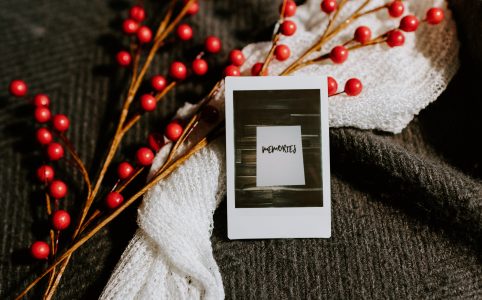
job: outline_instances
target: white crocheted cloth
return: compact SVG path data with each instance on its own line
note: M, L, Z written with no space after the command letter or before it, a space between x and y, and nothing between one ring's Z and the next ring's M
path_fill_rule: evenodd
M169 177L152 188L145 196L139 211L138 221L139 229L122 256L102 294L100 299L220 299L224 297L221 275L213 256L210 240L213 224L212 215L224 193L225 185L224 141L218 141L193 156ZM379 129L396 133L401 131L418 112L438 97L458 68L458 46L455 27L450 11L445 10L446 18L442 24L435 26L421 24L417 32L406 34L405 46L391 49L384 45L358 50L350 54L348 61L341 65L334 66L330 63L312 66L299 70L297 74L333 75L342 86L349 77L359 77L363 82L365 88L361 95L355 97L337 96L330 99L330 125L335 127L350 126L366 129ZM310 46L326 25L326 15L320 12L319 1L310 0L304 5L299 7L294 19L299 28L295 36L280 41L290 46L293 58ZM341 37L333 40L325 46L323 53L350 37L356 27L363 24L371 28L374 36L398 25L399 20L389 18L385 9L375 14L356 22L346 29ZM241 70L246 74L255 62L262 61L271 43L249 44L243 51L248 60ZM411 12L422 18L429 6L446 7L442 0L404 2ZM151 174L161 166L170 147L166 145L156 157ZM362 1L349 1L340 17L345 17L359 5ZM284 63L274 62L270 69L270 74L277 74L293 60ZM223 92L219 92L213 103L223 112L224 99ZM188 116L195 107L187 105L177 113L182 116ZM381 0L374 0L368 9L385 2Z

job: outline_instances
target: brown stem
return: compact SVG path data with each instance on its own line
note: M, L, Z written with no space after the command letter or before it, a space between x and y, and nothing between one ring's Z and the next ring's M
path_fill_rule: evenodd
M55 256L55 233L53 229L50 229L49 233L50 235L51 258L52 260ZM45 297L52 286L56 273L55 267L50 274L46 292L44 295L44 299ZM49 194L45 191L45 196L47 213L49 217L52 215L52 211Z
M68 260L73 252L74 252L100 230L114 219L123 211L138 199L154 185L161 180L165 178L181 165L185 161L195 153L206 146L211 139L207 137L202 139L186 153L150 180L143 188L130 198L121 206L111 214L104 219L79 239L56 260L40 275L25 288L15 299L20 299L26 295L29 290L33 287L52 270L65 260Z
M347 0L343 0L340 4L334 16L330 20L326 29L323 34L321 38L308 49L296 60L279 75L286 75L292 73L300 68L298 65L302 64L308 56L317 51L320 51L323 45L343 30L355 20L370 13L373 13L385 7L385 4L379 7L373 9L366 12L361 12L372 0L366 0L351 16L346 19L340 24L333 29L334 24L339 12L345 4Z

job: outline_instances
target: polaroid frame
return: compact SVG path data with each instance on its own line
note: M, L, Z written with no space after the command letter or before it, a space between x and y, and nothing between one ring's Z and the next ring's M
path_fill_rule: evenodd
M325 76L258 76L256 77L226 77L225 84L226 130L227 193L228 225L228 238L233 239L295 238L329 238L331 234L331 201L330 178L329 141L328 100L327 81ZM275 207L253 208L235 208L235 157L233 91L275 90L301 90L303 89L320 89L320 104L321 162L323 207Z

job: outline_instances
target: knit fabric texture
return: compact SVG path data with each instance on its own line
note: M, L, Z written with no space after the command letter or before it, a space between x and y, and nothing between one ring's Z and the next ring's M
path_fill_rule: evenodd
M226 299L479 299L482 295L482 174L480 134L482 130L480 91L482 60L482 0L452 0L448 3L452 10L460 43L460 69L439 98L425 109L398 135L351 128L330 128L332 211L332 239L251 240L229 241L226 232L226 206L223 200L215 213L211 244L221 274ZM119 106L128 83L126 73L113 66L116 52L128 46L119 29L128 9L135 1L17 0L0 2L0 142L0 298L12 299L43 270L45 263L31 260L25 250L33 240L47 240L49 226L41 191L35 179L35 169L44 162L43 153L35 142L32 106L7 96L7 85L12 78L22 78L29 83L30 93L46 92L52 99L51 109L55 113L64 113L72 120L68 134L86 164L91 176L95 177L119 113ZM193 42L171 44L155 57L152 71L147 75L164 74L173 60L190 62L197 53L188 52L192 45L201 45L206 35L217 35L223 40L223 52L210 63L211 76L179 84L158 106L158 110L148 114L127 134L115 162L132 159L138 147L146 144L147 133L153 130L162 131L164 125L185 101L194 102L204 96L218 79L230 50L257 42L269 40L278 17L279 2L269 0L223 1L201 0L199 13L188 20L195 32ZM55 299L94 299L99 297L126 248L137 232L137 206L132 206L75 252L59 286ZM70 192L60 205L74 214L84 199L80 175L62 161L54 164L57 176L67 182ZM102 197L115 183L115 165L109 172ZM143 1L152 17L163 2ZM26 298L39 299L46 282L42 282ZM61 237L61 248L68 243ZM66 231L63 237L68 237L72 231ZM363 74L350 74L361 78ZM426 1L403 1L409 3Z
M367 47L349 52L348 60L342 64L322 63L311 65L296 71L293 75L319 75L332 76L338 81L339 91L343 91L344 83L354 76L361 80L365 88L359 96L351 97L342 94L330 98L329 105L330 126L335 127L349 126L364 129L377 129L398 134L422 109L435 100L446 88L459 67L458 54L459 45L452 15L444 0L435 1L409 1L404 3L406 12L422 19L429 8L434 6L444 8L445 18L441 24L434 26L421 22L415 33L405 33L405 44L401 47L391 48L384 44ZM292 52L290 58L283 62L274 61L270 66L269 75L277 75L298 58L318 40L328 25L329 19L326 14L320 12L320 0L310 0L298 7L296 15L292 19L297 25L296 34L290 37L282 36L279 43L289 45ZM320 51L314 53L306 59L316 58L350 39L358 26L368 26L372 31L373 38L381 35L394 28L399 28L400 18L391 18L386 9L357 19L343 31L325 44ZM264 60L271 46L271 42L247 45L243 50L248 62L240 69L248 76L253 64ZM336 26L351 15L365 1L348 1L340 12ZM385 4L385 0L374 0L362 11L367 11Z

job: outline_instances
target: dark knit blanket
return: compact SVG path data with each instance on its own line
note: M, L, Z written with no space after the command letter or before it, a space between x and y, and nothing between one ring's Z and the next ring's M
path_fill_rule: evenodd
M450 2L455 14L461 43L461 69L442 96L425 110L399 135L345 128L330 130L332 174L332 239L229 241L226 234L226 204L222 204L215 214L215 227L212 239L215 256L221 271L227 298L275 299L332 298L346 299L447 298L482 298L482 150L481 146L482 118L481 76L482 58L482 0L455 0ZM12 78L22 78L28 82L32 92L43 92L52 96L52 110L71 116L72 126L69 134L91 171L95 172L103 155L126 83L126 76L113 65L113 55L121 48L120 18L125 16L129 1L16 0L0 2L0 171L0 261L0 298L10 298L24 288L45 265L31 260L25 250L34 239L46 239L48 226L40 190L34 179L34 172L43 159L35 143L31 106L7 96L7 85ZM268 40L277 16L279 0L220 1L208 0L201 3L201 12L192 19L197 44L209 33L222 37L224 49L217 61L220 71L229 50L255 41ZM76 252L62 280L56 299L89 298L98 296L136 228L134 206ZM127 137L118 159L132 156L134 149L145 141L148 129L158 127L186 100L195 101L211 87L216 78L207 78L182 85L169 95L159 111L148 115ZM190 43L171 45L155 59L154 70L163 73L171 60L192 57ZM79 173L59 171L71 187L70 196L65 199L65 207L73 209L79 205L81 192L73 183L81 181ZM149 7L160 1L144 1ZM29 296L39 296L39 289ZM62 169L72 169L64 163Z

